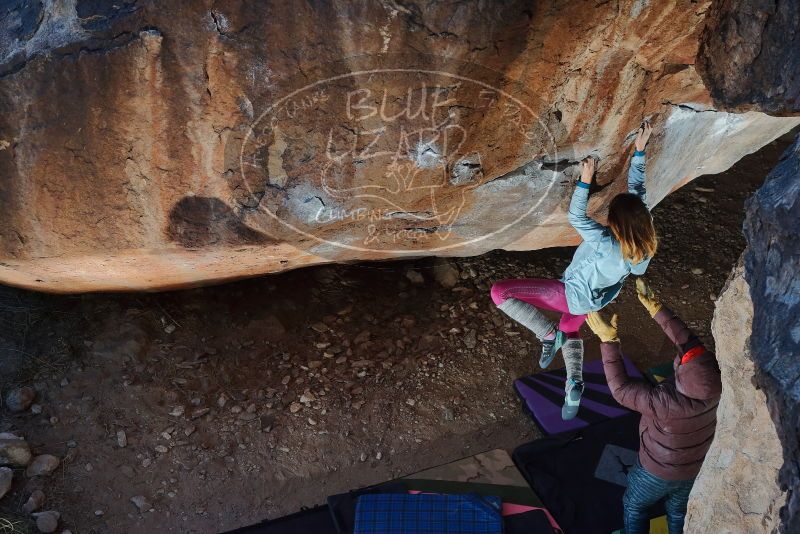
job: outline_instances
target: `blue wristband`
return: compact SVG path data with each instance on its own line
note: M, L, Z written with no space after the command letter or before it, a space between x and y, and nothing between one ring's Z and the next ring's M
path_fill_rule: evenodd
M644 150L640 151L636 150L635 151L633 155L634 157L639 156L643 156L645 155L645 151Z
M577 186L582 188L589 189L590 189L590 184L585 183L579 180L577 184Z

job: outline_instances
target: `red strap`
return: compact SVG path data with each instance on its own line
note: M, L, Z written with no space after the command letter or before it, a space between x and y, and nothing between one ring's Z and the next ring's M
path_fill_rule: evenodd
M706 351L705 347L701 346L698 346L691 349L684 354L681 359L681 364L685 364L697 357L705 353Z

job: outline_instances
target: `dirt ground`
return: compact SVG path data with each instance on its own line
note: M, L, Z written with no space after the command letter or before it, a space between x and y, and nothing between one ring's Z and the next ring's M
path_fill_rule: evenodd
M459 275L451 289L436 281L434 260L318 267L209 288L157 294L49 296L0 287L0 348L3 391L25 384L36 388L38 409L17 415L0 409L0 431L12 431L26 438L35 454L51 453L63 460L52 476L28 479L17 469L12 490L0 503L0 516L27 521L20 508L33 490L40 488L46 494L45 510L59 510L63 527L77 533L219 532L323 502L327 495L406 474L492 448L512 448L539 435L523 412L510 384L514 378L533 371L539 348L534 337L496 311L487 293L493 280L518 277L559 277L571 258L572 248L525 253L496 252L480 257L451 260ZM744 160L723 175L701 178L675 193L653 210L662 243L647 276L668 303L711 345L710 325L715 299L745 245L740 232L744 201L759 185L789 142L787 136ZM674 351L636 299L630 282L612 308L621 315L621 335L626 353L643 369L671 359ZM588 359L600 357L595 338L584 328ZM141 510L130 499L144 497Z

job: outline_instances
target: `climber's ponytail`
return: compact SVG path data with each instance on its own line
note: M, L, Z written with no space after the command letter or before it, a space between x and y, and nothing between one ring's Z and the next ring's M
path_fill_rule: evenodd
M624 193L616 196L612 201L609 207L608 220L608 225L613 235L620 244L623 257L633 263L637 263L654 256L658 245L658 241L651 214L641 199L636 194Z

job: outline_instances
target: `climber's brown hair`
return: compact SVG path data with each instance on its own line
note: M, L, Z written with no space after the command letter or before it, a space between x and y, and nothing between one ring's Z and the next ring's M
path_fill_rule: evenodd
M613 235L620 244L623 257L633 263L638 263L647 258L652 258L657 250L658 241L651 214L639 196L627 192L616 196L610 203L608 217L608 225Z

